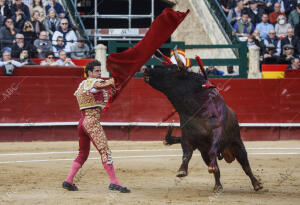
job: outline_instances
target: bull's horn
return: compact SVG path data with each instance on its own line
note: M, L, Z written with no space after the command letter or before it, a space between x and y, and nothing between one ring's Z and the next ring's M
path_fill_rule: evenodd
M175 46L174 51L174 56L177 63L177 65L180 70L184 70L185 69L185 65L184 64L181 60L178 54L177 50L177 46Z

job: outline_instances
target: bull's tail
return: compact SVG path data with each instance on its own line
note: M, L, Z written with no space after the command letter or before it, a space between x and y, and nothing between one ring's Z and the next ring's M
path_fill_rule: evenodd
M179 143L181 143L181 137L171 136L173 129L174 128L170 126L163 142L165 146L166 145L171 145Z

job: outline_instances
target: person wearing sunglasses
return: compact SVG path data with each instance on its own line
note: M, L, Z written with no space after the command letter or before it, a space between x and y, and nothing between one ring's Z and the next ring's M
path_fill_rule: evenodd
M60 25L60 26L57 31L54 32L52 39L52 44L55 45L57 44L57 40L58 36L62 36L64 37L64 41L67 49L70 50L72 46L76 44L77 42L77 37L75 33L72 29L69 28L69 24L67 19L65 18L61 20Z
M57 66L57 64L54 60L54 53L52 52L48 52L47 51L45 60L41 61L40 64L42 66Z
M4 22L5 22L3 26L0 29L0 47L2 48L7 47L11 47L15 38L15 36L18 32L19 31L15 28L14 23L12 18L6 18Z

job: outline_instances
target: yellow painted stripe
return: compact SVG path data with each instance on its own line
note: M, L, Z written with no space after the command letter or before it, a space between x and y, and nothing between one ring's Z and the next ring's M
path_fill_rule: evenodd
M262 74L262 78L267 79L271 79L284 78L285 76L285 72L275 71L263 71Z

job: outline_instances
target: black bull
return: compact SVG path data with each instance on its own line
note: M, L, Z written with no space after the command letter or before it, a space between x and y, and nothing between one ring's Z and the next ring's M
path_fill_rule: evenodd
M209 173L214 173L215 183L215 190L223 189L220 180L220 173L217 162L217 158L220 160L224 158L226 162L230 163L236 159L241 165L244 171L249 176L255 191L263 188L261 183L254 177L247 157L247 153L240 135L240 130L236 114L231 108L227 106L224 100L216 88L206 88L201 85L207 82L203 75L183 70L179 70L176 65L168 65L145 70L144 75L145 81L150 84L153 88L162 92L170 101L178 113L180 118L180 124L182 132L182 137L177 137L171 136L172 130L169 130L164 143L170 144L181 143L183 152L182 163L177 173L177 177L183 177L188 175L188 164L195 149L199 150L204 161L208 167Z

